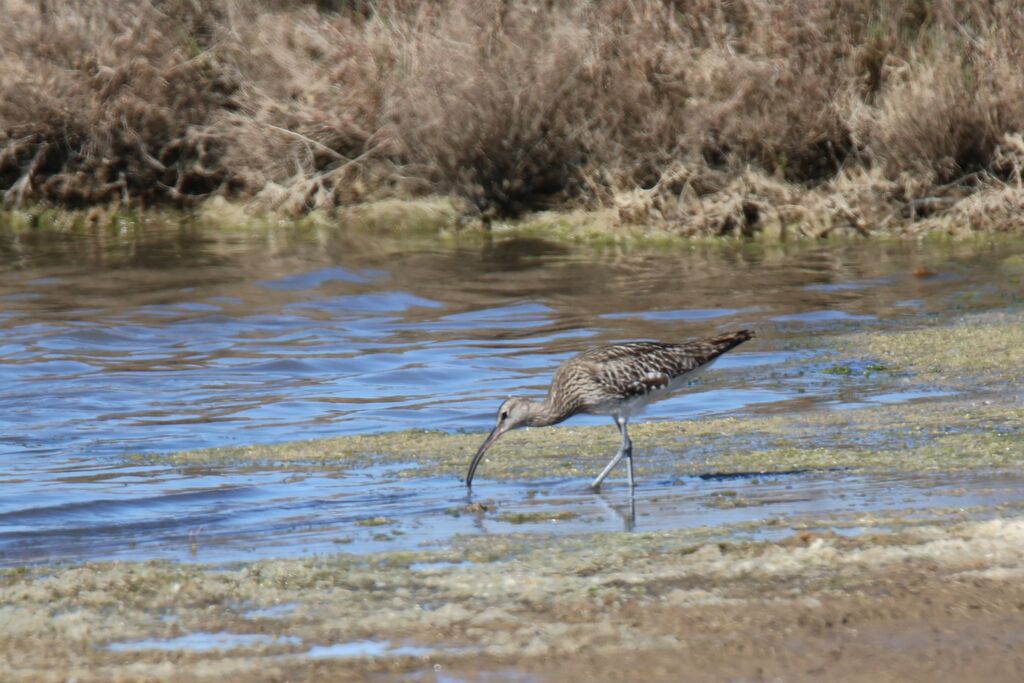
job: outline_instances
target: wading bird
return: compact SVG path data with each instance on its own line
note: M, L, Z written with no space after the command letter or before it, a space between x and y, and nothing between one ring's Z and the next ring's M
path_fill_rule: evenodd
M622 445L591 486L595 491L624 456L627 460L629 486L635 487L632 457L632 445L627 428L628 418L639 413L651 402L668 396L708 368L718 357L754 336L750 329L679 344L654 342L632 342L593 348L561 363L555 371L546 398L541 402L514 396L503 402L498 410L496 424L472 459L465 482L470 488L476 470L488 448L504 433L522 427L540 427L559 423L579 413L610 415L619 429Z

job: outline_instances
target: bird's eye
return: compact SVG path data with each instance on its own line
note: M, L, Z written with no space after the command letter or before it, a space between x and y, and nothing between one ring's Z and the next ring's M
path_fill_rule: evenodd
M500 415L500 419L503 420L507 419L509 414L507 410L503 410Z

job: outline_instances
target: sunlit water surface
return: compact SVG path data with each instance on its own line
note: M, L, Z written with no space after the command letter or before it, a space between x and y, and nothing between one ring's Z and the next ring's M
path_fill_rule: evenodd
M512 393L541 393L556 363L593 344L640 338L683 339L741 327L756 328L760 339L728 354L689 392L651 407L648 419L690 419L709 414L926 400L930 392L901 392L882 382L842 383L784 369L812 353L817 339L846 330L888 326L924 326L962 313L1018 305L1021 291L992 265L1024 250L1014 243L929 246L906 243L766 247L748 244L686 249L592 249L521 238L459 248L414 241L366 240L343 229L230 231L164 223L79 232L0 232L0 564L114 557L228 561L258 557L438 546L458 534L553 531L553 524L515 525L446 513L466 499L456 471L445 477L399 475L389 468L178 468L130 463L125 455L418 428L479 431L490 425L498 400ZM942 481L877 481L835 474L814 473L727 483L710 480L647 482L636 502L635 527L644 530L755 521L768 515L936 505L936 497L954 506L978 501L979 492ZM556 525L566 532L632 527L619 499L586 493L583 481L556 479L490 485L489 494L509 510L574 510L573 522ZM762 503L730 510L707 505L719 487L757 487L743 494ZM1005 481L977 483L989 502L1013 498L1022 485ZM356 523L376 515L393 522L383 530ZM930 277L914 276L920 265L935 271ZM843 497L834 496L836 478L842 479Z

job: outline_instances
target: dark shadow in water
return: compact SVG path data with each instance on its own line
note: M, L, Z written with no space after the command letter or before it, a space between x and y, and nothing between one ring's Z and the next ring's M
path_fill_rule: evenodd
M706 473L696 475L697 478L706 481L724 481L748 479L754 478L775 477L796 476L814 473L837 472L846 472L851 470L849 468L837 467L823 469L801 468L788 470L770 471L761 471Z

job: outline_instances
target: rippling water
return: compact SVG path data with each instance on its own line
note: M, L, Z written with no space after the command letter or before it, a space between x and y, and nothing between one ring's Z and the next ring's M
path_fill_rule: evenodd
M678 250L566 247L531 238L460 247L384 238L369 242L342 229L215 230L191 224L153 223L93 231L43 232L0 230L0 479L0 549L44 528L65 538L9 558L77 557L76 543L86 550L108 524L169 525L183 531L209 525L238 496L254 496L280 472L183 472L125 466L125 454L412 428L484 429L499 399L513 392L541 392L555 364L590 344L637 338L682 339L746 325L758 329L761 339L726 356L694 392L654 405L651 417L688 417L798 399L838 402L872 400L870 395L840 396L833 384L816 386L772 369L797 356L818 333L877 325L922 325L939 316L1016 302L1019 290L999 279L990 263L1022 250L1018 244L925 247L908 243L774 247L727 245ZM333 489L305 478L265 505L315 505L317 492ZM921 264L936 269L936 277L916 278L911 272ZM142 540L121 538L122 546L138 548ZM195 520L174 517L195 509Z

